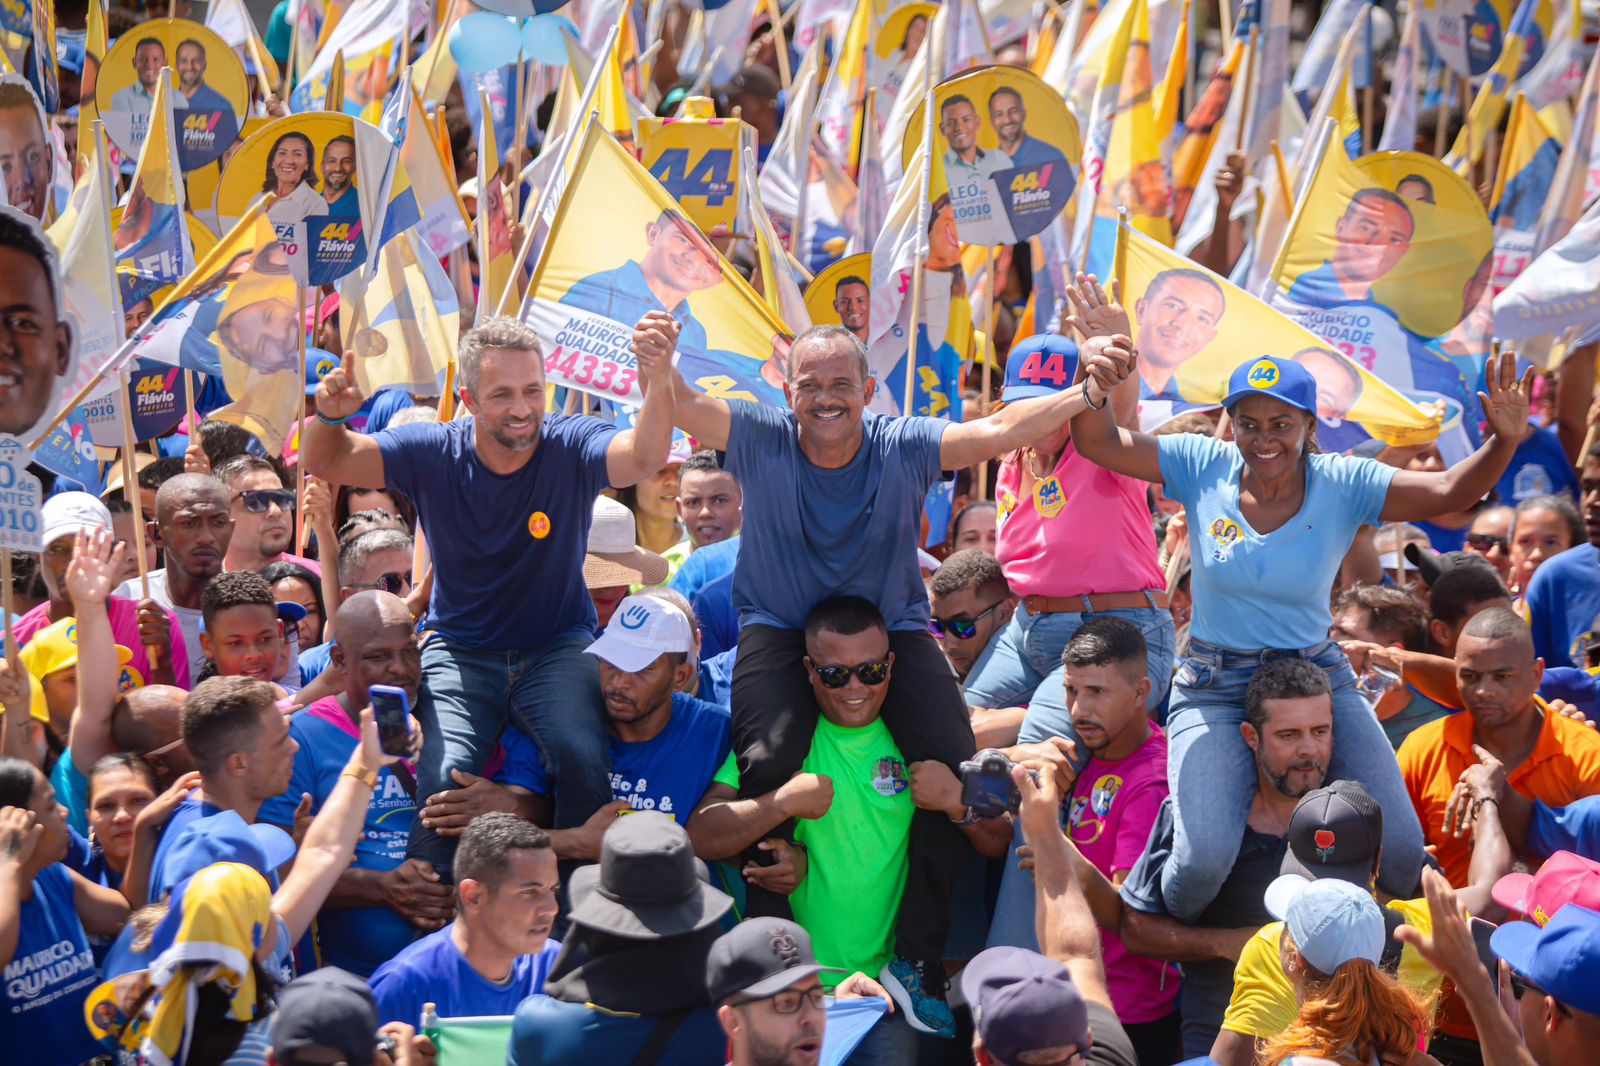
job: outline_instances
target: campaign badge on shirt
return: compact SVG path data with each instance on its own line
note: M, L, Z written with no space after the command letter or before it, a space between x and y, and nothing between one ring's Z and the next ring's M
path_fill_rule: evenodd
M998 500L997 528L1003 527L1007 520L1016 509L1018 501L1016 496L1008 490L999 491Z
M905 791L908 786L904 764L901 759L890 756L884 756L875 761L871 786L882 796L891 797Z
M1213 560L1220 563L1227 562L1235 545L1241 540L1242 533L1238 525L1230 519L1218 518L1210 524L1209 533L1215 543L1215 547L1212 553Z
M1033 492L1036 509L1042 518L1049 519L1054 517L1062 511L1065 505L1065 495L1058 477L1053 475L1036 481Z
M529 517L528 526L530 534L535 540L541 540L548 536L551 530L551 522L548 516L542 511L536 511Z
M1096 814L1102 818L1109 814L1115 796L1123 784L1123 779L1119 776L1112 774L1106 774L1097 779L1090 793L1090 803Z

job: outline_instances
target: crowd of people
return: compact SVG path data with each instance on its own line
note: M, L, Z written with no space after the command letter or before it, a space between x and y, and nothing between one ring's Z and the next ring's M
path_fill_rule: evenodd
M714 348L685 302L630 297L630 357L643 402L624 415L549 380L549 346L525 317L480 314L451 353L450 396L363 388L355 350L310 369L293 449L272 447L237 423L220 380L196 380L196 415L89 487L41 466L40 551L11 554L0 713L0 1061L25 1066L445 1066L486 1061L681 1066L991 1066L1577 1066L1600 1045L1600 424L1592 345L1569 354L1551 410L1549 381L1508 349L1484 362L1474 426L1446 463L1439 444L1329 441L1328 352L1239 351L1218 404L1187 403L1179 366L1214 338L1224 291L1211 273L1176 269L1123 305L1121 284L1076 272L1051 330L996 311L992 367L970 364L962 418L884 414L867 342L877 294L856 274L832 283L839 325L814 325L757 358L782 383L783 407L685 380L682 348ZM36 232L1 216L0 264L21 295L0 329L0 367L57 358L69 280ZM1024 133L1024 94L1006 87L987 100L1001 147L980 148L978 105L955 95L939 115L952 181L1065 162L1061 147ZM772 150L784 95L770 20L715 98ZM1235 265L1228 215L1249 160L1234 154L1217 178L1217 235L1194 255L1222 275ZM664 115L705 82L676 49L684 19L672 17L656 73ZM167 53L152 36L117 107L149 111ZM190 40L173 49L185 97L204 108L206 49ZM475 172L472 122L454 105L441 113L459 172ZM333 287L298 328L342 351ZM357 145L344 138L324 195L348 197ZM687 257L724 248L670 211ZM266 43L278 51L295 16L280 3ZM1337 261L1289 295L1341 284ZM112 39L139 32L135 13L117 7ZM37 190L7 169L7 204ZM59 70L81 75L85 54L67 48Z

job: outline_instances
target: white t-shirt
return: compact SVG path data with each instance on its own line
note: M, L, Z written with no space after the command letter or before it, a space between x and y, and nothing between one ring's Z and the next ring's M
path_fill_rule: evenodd
M167 585L165 567L149 572L148 577L150 598L170 612L177 619L184 636L188 654L191 678L197 678L206 657L200 644L199 635L203 628L203 616L200 610L176 606L172 601ZM143 596L139 579L130 579L114 590L114 594L131 598L137 601Z

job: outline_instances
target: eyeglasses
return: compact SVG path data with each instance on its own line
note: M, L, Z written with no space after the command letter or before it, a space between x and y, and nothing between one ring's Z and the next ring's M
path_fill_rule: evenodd
M931 617L928 628L931 634L939 638L948 634L962 640L968 640L976 636L978 624L1000 606L1003 600L994 604L971 619Z
M824 686L831 689L837 689L846 687L852 674L861 680L864 685L875 687L884 683L888 675L890 664L887 659L866 662L850 666L837 665L817 666L808 657L808 661Z
M386 573L380 576L377 581L370 583L354 583L344 587L358 590L379 589L395 595L400 595L404 589L409 589L412 585L412 571Z
M1545 996L1549 994L1524 978L1508 967L1510 986L1513 997L1520 1002L1525 992L1531 991L1538 995ZM1556 1000L1557 1008L1561 1013L1570 1016L1570 1012L1566 1006Z
M779 1014L793 1014L798 1012L804 1002L809 1002L812 1007L819 1010L826 1010L826 992L821 986L803 992L790 989L783 990L770 996L747 999L743 1003L771 1002L774 1011Z
M1504 553L1508 548L1507 538L1488 534L1476 533L1469 533L1465 539L1467 545L1480 552L1486 553L1495 548L1499 548Z
M266 513L274 503L283 511L292 511L295 507L296 497L294 492L287 490L243 490L236 495L234 499L243 501L246 512L254 514Z

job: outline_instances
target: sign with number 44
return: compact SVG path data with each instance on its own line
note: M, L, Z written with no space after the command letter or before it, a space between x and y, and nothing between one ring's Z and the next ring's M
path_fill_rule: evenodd
M32 454L13 437L0 437L0 549L38 553L42 550L42 531L40 514L41 488L40 481L26 470Z

